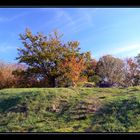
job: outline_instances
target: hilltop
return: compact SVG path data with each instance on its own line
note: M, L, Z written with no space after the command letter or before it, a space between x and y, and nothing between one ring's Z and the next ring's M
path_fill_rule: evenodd
M130 87L128 88L26 88L6 89L0 90L0 132L140 132L140 87Z

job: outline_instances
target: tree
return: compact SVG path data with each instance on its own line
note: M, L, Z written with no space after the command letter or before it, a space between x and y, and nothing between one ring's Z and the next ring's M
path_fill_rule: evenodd
M135 85L140 85L140 53L134 58L135 60L136 65L137 63L137 75L135 77Z
M62 62L59 67L61 69L59 70L62 74L63 72L63 76L59 77L62 79L58 81L64 84L62 85L65 86L75 86L73 87L77 86L77 83L81 81L82 80L83 80L82 76L81 75L82 71L85 70L86 66L85 64L86 64L84 59L84 55L78 56L78 58L75 54L71 54L67 56ZM84 80L86 80L85 77Z
M79 46L79 42L75 41L70 41L66 43L63 43L62 39L61 41L62 35L55 31L53 33L46 36L40 33L38 33L35 35L33 35L31 31L28 29L26 29L25 34L20 34L20 39L21 39L24 46L25 47L21 48L18 49L19 55L16 59L19 60L19 63L25 63L28 67L26 71L29 77L30 76L36 77L37 80L41 82L42 81L47 81L46 86L56 87L56 79L61 76L65 72L59 71L60 69L59 67L61 62L65 60L65 58L71 54L73 54L77 57L76 60L80 55L84 55L84 53L82 54L80 54L79 50L81 49L77 46Z
M138 63L136 59L128 58L125 60L125 82L124 80L125 84L125 85L130 86L134 86L139 85L140 81L140 70L138 66Z
M93 83L97 86L101 80L102 79L98 76L100 75L97 75L96 70L97 65L97 61L94 59L88 59L90 60L86 62L86 68L83 72L83 75L87 77L87 81L90 82L95 82Z
M97 61L94 59L89 60L91 61L86 62L86 68L83 73L86 77L87 76L88 81L90 82L94 82L93 78L94 79L93 77L97 74L95 74L95 70L97 65Z
M140 52L135 58L139 66L140 66Z
M103 84L104 82L107 86L107 83L109 87L110 86L114 84L122 85L123 84L124 76L124 63L121 59L113 57L114 56L108 55L104 55L106 56L101 57L98 62L97 65L96 71L99 76L101 77L102 81Z

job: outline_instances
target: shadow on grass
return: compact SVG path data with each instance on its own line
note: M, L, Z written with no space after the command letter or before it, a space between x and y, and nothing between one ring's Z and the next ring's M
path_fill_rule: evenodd
M5 99L0 101L0 113L3 113L12 107L16 106L20 101L21 98L19 97L13 97L15 98L11 98Z
M86 131L107 132L126 132L128 131L130 127L137 126L138 118L138 117L140 114L140 104L138 100L134 97L132 97L132 98L120 100L117 100L111 103L109 103L105 105L101 108L94 114L92 123L88 130ZM140 118L139 119L140 121Z

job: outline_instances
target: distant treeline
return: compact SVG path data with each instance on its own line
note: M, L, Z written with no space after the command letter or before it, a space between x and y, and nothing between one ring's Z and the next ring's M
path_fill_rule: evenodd
M65 42L61 40L63 36L59 32L55 31L51 34L45 35L41 33L34 34L27 28L24 34L20 34L20 38L22 42L23 46L20 48L18 48L18 55L16 59L18 60L18 64L9 64L4 62L0 62L0 88L23 87L66 87L73 86L71 87L82 86L89 86L110 87L115 86L119 87L136 86L140 84L140 54L133 58L120 59L110 55L106 55L101 57L98 61L92 58L90 52L86 52L82 53L80 52L79 43L78 41L71 41Z

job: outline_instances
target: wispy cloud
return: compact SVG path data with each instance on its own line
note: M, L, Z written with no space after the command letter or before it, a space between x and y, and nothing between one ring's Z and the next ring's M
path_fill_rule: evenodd
M10 17L2 16L0 16L0 23L3 22L9 22L17 19L27 14L28 13L21 13Z
M86 23L91 26L94 26L94 16L95 16L98 9L99 8L91 8L93 9L89 8L88 9L86 8L82 8L81 10L81 8L78 10L81 16Z
M78 9L77 8L76 13L73 17L72 15L73 14L69 12L68 14L66 11L63 11L63 16L64 14L66 18L67 19L68 19L66 24L65 25L60 27L61 30L66 31L66 32L71 34L75 33L79 33L84 30L87 29L88 29L94 26L93 17L94 13L90 13L88 10L82 9ZM60 17L62 18L66 19L64 17Z
M71 29L76 26L76 22L74 18L70 15L71 14L67 12L63 9L57 9L56 18L58 21L62 23L63 24L61 24L57 27L61 30L64 30Z
M65 13L65 10L58 8L49 9L47 8L42 8L44 9L41 8L40 10L45 13L46 17L46 19L43 24L42 23L40 27L37 28L40 30L44 30L44 28L48 27L48 26L52 28L51 30L55 28L56 29L57 27L60 31L65 25L69 24L73 24L73 21L71 17L66 11ZM49 16L50 13L52 15L51 19L49 18L50 14Z
M124 46L123 48L123 46L112 51L114 52L111 53L115 54L128 53L132 52L136 52L136 54L138 49L140 52L140 44L131 44L133 45Z
M114 56L117 56L121 58L128 57L133 57L137 55L139 52L140 54L140 43L136 43L132 44L132 43L129 45L119 45L119 47L112 47L112 49L110 48L106 48L106 50L101 51L97 52L95 55L92 56L98 58L104 55L110 54Z
M43 26L41 26L42 29L46 26L50 25L56 27L54 28L58 28L59 30L64 32L70 34L76 33L86 29L94 26L93 17L93 15L96 13L89 13L94 10L90 10L89 12L89 9L83 9L85 8L81 9L82 8L74 9L56 8L51 11L55 14L54 15L51 20L47 21ZM46 16L48 15L50 11L47 10L49 9L44 9L40 10L46 12ZM72 14L75 13L74 15Z

